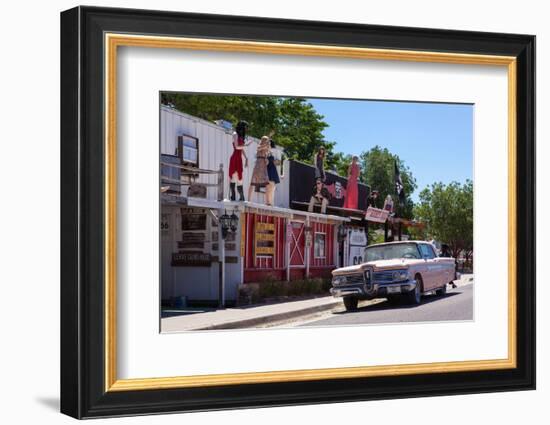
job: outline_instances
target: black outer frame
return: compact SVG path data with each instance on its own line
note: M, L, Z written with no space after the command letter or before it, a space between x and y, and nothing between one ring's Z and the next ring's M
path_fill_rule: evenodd
M267 406L321 403L534 389L535 385L535 36L365 25L123 9L78 7L61 13L61 365L61 412L77 418L82 418ZM111 392L104 391L104 175L104 51L103 32L113 32L328 45L517 56L517 326L517 369L506 370L324 380L318 381L254 384L181 389Z

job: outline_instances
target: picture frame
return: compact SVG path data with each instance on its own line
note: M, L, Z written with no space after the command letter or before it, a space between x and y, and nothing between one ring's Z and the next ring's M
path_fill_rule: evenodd
M535 389L535 36L396 27L123 9L76 7L61 14L61 393L61 412L76 418L83 418L367 400ZM484 64L506 67L508 74L508 208L508 357L504 359L360 367L267 371L174 377L117 378L117 293L116 282L117 248L116 229L117 219L117 132L117 51L122 46L271 54L278 55L368 59L410 62L460 64Z

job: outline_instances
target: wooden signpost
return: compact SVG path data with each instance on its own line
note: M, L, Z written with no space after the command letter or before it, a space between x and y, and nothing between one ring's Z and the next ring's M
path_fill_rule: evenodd
M255 253L256 256L261 255L274 255L275 235L275 227L273 223L256 223L255 228L254 241Z

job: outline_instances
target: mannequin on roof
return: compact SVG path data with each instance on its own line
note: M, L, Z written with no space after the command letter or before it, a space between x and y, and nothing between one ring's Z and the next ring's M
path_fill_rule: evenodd
M230 158L229 168L230 190L230 200L235 201L236 198L235 187L239 194L239 201L244 201L243 180L243 156L244 158L244 167L248 167L248 159L244 149L248 144L246 142L246 132L248 128L248 123L245 121L239 121L236 127L236 130L233 134L233 139L232 143L233 147L233 152Z

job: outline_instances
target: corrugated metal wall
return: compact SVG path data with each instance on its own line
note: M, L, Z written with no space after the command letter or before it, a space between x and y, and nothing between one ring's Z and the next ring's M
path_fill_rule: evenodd
M161 106L160 123L160 146L162 154L175 155L177 147L177 137L183 134L199 138L199 169L219 170L220 163L224 165L224 197L228 199L229 187L229 178L228 173L230 157L233 151L232 142L232 133L217 125L165 106ZM249 160L249 166L245 168L243 174L245 197L247 193L251 175L254 165L258 139L251 138L254 142L246 148L245 152ZM288 207L288 193L289 179L285 177L277 187L274 205L282 207ZM203 175L199 176L197 182L217 184L217 175ZM217 199L217 189L209 186L207 197L211 199ZM288 177L288 161L284 161L285 173ZM183 186L181 191L184 197L187 193L187 187ZM257 202L260 198L254 196L253 201Z
M178 252L200 252L209 253L214 257L218 256L219 251L213 249L212 245L217 243L217 239L212 239L212 233L218 231L218 227L214 227L211 218L207 218L206 231L197 233L205 233L205 245L203 249L178 249L178 241L182 241L181 212L180 207L164 206L162 210L162 219L167 221L169 230L161 231L161 264L162 300L169 301L172 297L187 296L190 301L203 300L214 301L218 299L219 275L219 266L217 260L208 267L179 267L171 265L172 254ZM226 300L231 301L236 299L238 286L242 281L241 274L240 237L236 236L234 244L236 249L225 251L226 257L239 257L238 262L234 263L226 263L225 267L226 277ZM236 235L241 235L239 230Z

